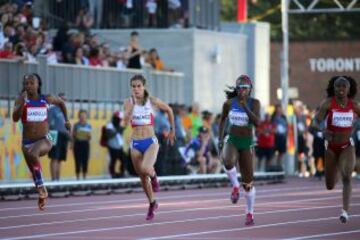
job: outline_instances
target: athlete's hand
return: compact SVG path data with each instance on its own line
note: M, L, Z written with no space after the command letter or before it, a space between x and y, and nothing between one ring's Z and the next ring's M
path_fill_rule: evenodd
M173 146L175 142L175 130L173 129L171 130L170 131L168 137L169 142L171 146Z
M65 127L69 132L71 129L71 124L69 120L68 119L65 123Z
M324 130L323 130L322 134L325 140L330 141L332 140L333 136L333 132L326 129Z

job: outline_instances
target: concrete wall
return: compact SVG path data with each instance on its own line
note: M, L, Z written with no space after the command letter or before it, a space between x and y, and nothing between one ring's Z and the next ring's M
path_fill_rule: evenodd
M249 75L254 82L254 96L260 100L262 105L265 106L269 105L270 101L270 25L267 23L261 23L249 23L245 24L231 23L222 23L221 28L222 32L229 32L243 34L248 37L247 46L247 72L242 72Z
M246 43L247 39L244 35L237 34L216 32L202 31L196 31L194 46L195 51L194 62L194 100L201 103L202 107L205 109L211 109L220 113L225 97L224 91L227 86L234 86L236 78L242 73L246 72L247 66L247 58Z
M240 34L216 32L196 29L136 29L139 33L139 40L141 47L147 49L156 48L166 67L171 68L184 73L185 85L184 89L185 103L190 104L194 101L199 102L203 109L215 111L220 111L221 107L221 103L225 98L223 92L226 86L234 83L236 77L242 73L246 72L247 51L246 50L246 37ZM121 46L128 46L129 36L132 30L94 30L93 33L98 33L100 38L108 42L113 49L117 49Z

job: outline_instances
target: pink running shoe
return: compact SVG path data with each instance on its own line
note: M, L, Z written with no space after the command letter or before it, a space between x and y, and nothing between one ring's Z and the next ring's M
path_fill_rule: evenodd
M240 195L240 191L239 187L233 187L230 198L232 203L235 204L238 202Z
M156 175L154 177L150 177L151 181L152 188L153 192L159 192L160 190L160 185Z
M155 211L158 207L158 203L155 201L151 203L150 202L149 207L147 215L146 220L151 220L153 219L155 215L154 213Z
M254 224L254 219L253 214L249 213L247 213L246 216L245 225L249 226Z

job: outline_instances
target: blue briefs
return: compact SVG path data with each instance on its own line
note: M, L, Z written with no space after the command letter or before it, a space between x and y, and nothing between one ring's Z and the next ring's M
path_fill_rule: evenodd
M135 140L132 140L130 146L131 149L135 149L144 154L149 147L154 143L158 143L158 141L156 137L152 137L148 138Z

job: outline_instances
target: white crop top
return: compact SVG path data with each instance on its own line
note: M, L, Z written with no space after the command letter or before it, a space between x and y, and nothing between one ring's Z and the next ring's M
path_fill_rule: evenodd
M149 98L145 104L146 105L139 105L135 104L132 112L131 125L134 127L139 126L154 125L154 116L153 109L151 105L150 99Z

